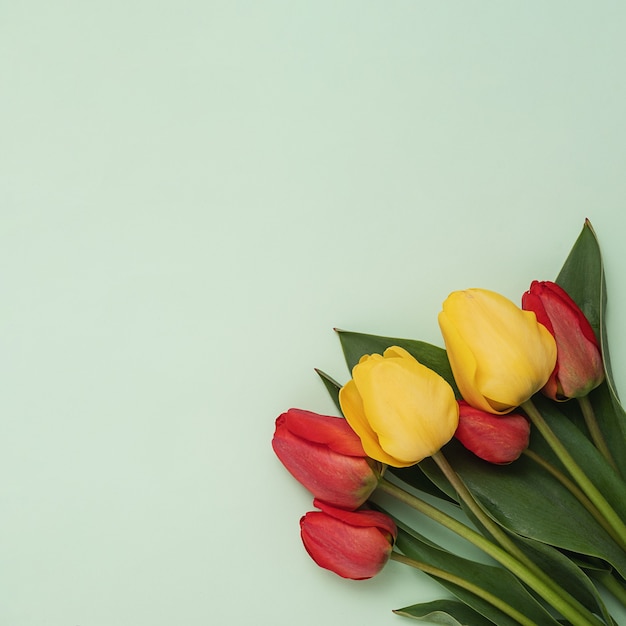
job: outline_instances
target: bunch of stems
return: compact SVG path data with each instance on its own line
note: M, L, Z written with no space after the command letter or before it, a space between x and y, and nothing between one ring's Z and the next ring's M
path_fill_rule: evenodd
M463 503L479 523L483 534L386 479L381 479L379 489L459 535L481 550L513 574L549 606L574 626L605 626L606 622L594 614L570 593L549 576L521 550L506 531L488 515L447 460L441 450L431 456L458 496L458 501ZM626 552L626 526L614 509L577 463L532 402L528 400L522 406L530 420L549 445L566 470L566 474L531 450L526 450L525 454L556 478L577 498L621 549ZM391 558L416 568L438 579L452 583L478 596L522 625L531 626L534 622L518 609L473 582L452 573L394 551ZM617 467L597 425L590 402L585 398L579 400L592 440L609 465L618 473ZM610 571L599 571L592 577L626 607L626 588Z

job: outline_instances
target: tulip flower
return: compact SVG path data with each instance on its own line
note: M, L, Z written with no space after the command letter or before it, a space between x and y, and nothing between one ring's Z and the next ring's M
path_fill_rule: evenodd
M361 439L365 452L371 457L385 464L397 467L410 466L435 453L452 438L458 423L458 408L452 388L442 377L420 363L405 350L399 347L390 347L382 354L364 355L352 371L353 377L340 391L339 398L342 410L349 424Z
M316 497L335 506L352 510L362 505L377 486L382 472L382 465L367 457L359 438L343 418L322 415L298 409L291 409L277 418L272 446L277 456L292 475Z
M463 446L485 461L496 464L507 464L517 459L529 445L530 424L523 415L512 413L505 415L497 415L474 408L465 401L459 401L459 424L454 437L461 442Z
M370 510L346 511L315 500L314 505L322 510L309 512L300 519L302 541L308 553L319 566L332 571L342 577L351 579L360 580L373 577L383 568L390 556L397 534L395 523L385 514Z
M439 317L439 322L453 373L463 398L473 406L492 413L501 414L509 412L527 400L544 386L556 364L556 346L553 337L545 327L537 322L535 314L521 309L502 295L484 289L470 289L454 292L444 301Z
M557 347L557 358L556 365L543 390L544 394L554 400L564 400L583 397L600 384L605 379L601 353L595 334L589 322L579 307L565 291L558 284L548 281L533 281L530 288L522 297L522 309L534 311L539 322L545 326L554 337Z

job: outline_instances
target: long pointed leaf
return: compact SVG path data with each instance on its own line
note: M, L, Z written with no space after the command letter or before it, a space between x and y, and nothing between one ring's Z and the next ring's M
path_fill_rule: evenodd
M613 456L623 476L626 476L626 413L620 403L611 367L605 316L607 296L604 269L598 241L588 219L555 281L564 288L579 306L591 324L601 345L606 375L606 381L590 397L602 431Z
M597 548L596 543L604 547L607 553L613 554L610 548L595 537L596 527L594 522L588 527L584 525L578 530L577 517L579 512L576 508L570 509L571 495L566 491L565 502L561 501L560 483L556 482L556 497L550 490L536 489L542 477L540 473L519 474L517 470L511 479L511 467L495 467L479 460L456 443L446 448L446 456L487 513L504 528L512 533L512 538L519 548L547 574L593 612L604 615L605 620L609 621L609 614L594 586L582 570L560 552L546 542L546 538L565 542L591 551ZM438 487L452 493L452 489L436 464L429 459L419 465ZM465 512L476 527L482 528L481 523L464 507ZM521 464L516 470L526 463L531 470L535 463L525 458L517 462ZM585 532L595 535L590 542L586 541ZM504 479L500 480L497 474L503 470ZM583 515L589 517L588 513L583 509ZM610 547L615 546L609 539ZM555 508L551 508L553 499ZM529 514L533 521L529 523ZM570 516L566 521L563 516ZM538 535L540 540L533 539Z
M531 619L539 626L555 626L559 623L540 605L514 575L500 567L482 564L460 557L445 550L396 519L398 530L397 546L407 556L418 561L422 561L472 582L505 602ZM500 626L518 626L517 622L485 600L455 584L433 577L467 605Z
M508 466L495 466L482 461L454 441L445 448L447 459L490 516L505 528L519 535L574 552L600 558L611 564L621 573L626 572L626 555L574 496L559 482L529 458L523 457ZM449 490L441 474L430 463L422 463L424 470L440 489Z
M348 368L352 369L363 355L375 353L381 354L390 346L398 346L405 349L421 363L434 371L444 378L453 388L456 396L460 398L445 349L424 342L409 339L393 338L346 331L337 330Z
M393 611L394 613L420 621L424 621L434 624L440 624L444 626L491 626L495 623L481 615L463 603L453 600L439 600L431 602L413 605Z
M330 376L321 370L319 368L315 370L321 379L324 385L335 405L341 414L341 407L339 401L339 390L341 389L341 385L335 380Z
M548 424L578 464L585 472L622 519L626 519L626 484L608 464L592 443L585 436L580 430L565 417L559 409L558 405L542 397L536 397L534 402ZM546 457L551 457L552 453L541 436L535 436L531 442L531 447ZM559 463L554 456L554 464Z

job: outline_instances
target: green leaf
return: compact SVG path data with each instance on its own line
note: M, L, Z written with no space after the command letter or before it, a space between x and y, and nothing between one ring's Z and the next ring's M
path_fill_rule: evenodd
M445 349L421 341L406 339L385 337L341 330L337 330L348 368L350 372L363 355L376 353L381 354L389 347L398 346L405 349L421 363L434 371L444 378L453 388L458 399L461 397L455 382Z
M614 385L610 382L610 373L606 371L607 380L590 393L589 397L601 431L620 472L622 477L626 477L626 414L616 394ZM603 356L608 355L608 348L603 351Z
M626 573L626 555L574 496L558 481L528 457L523 456L510 465L493 465L481 460L461 446L458 442L454 441L445 447L446 458L488 514L503 527L521 536L574 552L602 559L611 564L622 574ZM450 486L431 461L419 464L439 488L450 493ZM583 435L578 436L590 445Z
M409 558L426 563L432 566L453 574L474 584L502 600L532 620L539 626L554 626L559 623L540 605L514 575L500 567L478 563L451 553L424 537L395 518L398 529L397 547ZM479 596L453 583L431 576L467 605L499 626L518 626L518 622Z
M341 407L339 401L339 391L343 385L340 384L327 374L319 369L315 369L316 372L320 377L331 398L336 406L340 413L342 413Z
M607 297L604 270L598 241L589 221L587 219L582 230L559 274L556 281L576 302L588 319L600 343L605 367L606 381L589 395L595 411L599 424L613 457L617 463L623 476L626 476L626 413L620 403L612 372L605 318Z
M436 497L450 503L457 504L454 491L447 482L448 489L443 490L431 480L424 472L421 466L424 461L422 463L404 468L397 468L389 466L387 471L391 473L407 484L420 491Z
M581 232L556 279L557 284L561 286L579 306L589 321L599 342L602 334L601 327L602 312L606 301L606 295L602 262L600 251L597 239L589 221L587 219Z
M494 622L484 617L463 603L453 600L438 600L432 602L414 605L393 611L394 613L417 620L447 626L493 626Z
M544 470L525 457L508 466L495 466L482 461L466 450L458 442L454 441L445 448L445 456L487 513L497 522L512 533L512 538L521 550L554 580L558 580L560 585L592 611L604 615L608 621L608 613L601 598L587 576L575 563L546 542L550 540L567 543L589 551L598 549L599 543L608 555L613 556L619 549L581 506L582 513L575 508L579 501L572 502L573 496L548 474L548 486L542 483ZM427 475L442 489L454 494L447 480L433 461L429 458L419 464ZM482 528L480 522L463 506L466 513L475 526ZM608 540L605 544L595 535L599 531ZM579 514L592 521L580 524ZM593 535L588 542L586 534Z
M567 591L593 613L601 615L608 624L612 623L612 618L600 595L588 576L575 562L553 547L541 542L517 536L513 539L520 549L546 574L553 580L558 581L559 585Z
M622 519L626 519L626 484L614 471L587 437L571 421L567 419L559 409L559 404L539 396L534 399L535 404L552 430L564 445L577 463L581 467ZM531 439L531 448L542 454L546 458L550 457L556 465L558 461L544 440L538 434Z

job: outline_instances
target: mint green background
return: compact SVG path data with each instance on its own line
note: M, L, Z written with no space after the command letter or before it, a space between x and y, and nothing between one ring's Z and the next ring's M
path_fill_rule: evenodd
M534 278L553 279L588 216L602 241L609 286L609 323L617 385L626 390L625 188L626 144L626 7L619 2L222 1L32 1L0 3L0 429L0 624L10 626L151 626L237 624L382 626L402 623L390 610L445 595L438 585L394 562L370 582L346 582L315 566L299 544L298 518L311 507L310 498L281 467L269 448L275 417L290 406L333 411L312 367L321 367L344 382L347 375L333 327L441 342L435 318L448 291L475 285L496 290L516 300Z

